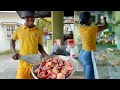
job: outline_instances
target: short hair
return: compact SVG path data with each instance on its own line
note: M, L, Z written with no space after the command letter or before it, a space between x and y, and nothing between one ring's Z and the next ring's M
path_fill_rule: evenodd
M90 17L91 17L90 12L84 12L80 14L80 24L86 24Z

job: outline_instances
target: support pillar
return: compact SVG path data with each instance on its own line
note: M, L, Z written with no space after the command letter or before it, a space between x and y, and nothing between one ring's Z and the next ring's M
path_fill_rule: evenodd
M52 37L52 41L53 43L54 39L60 39L63 41L61 42L63 45L64 35L64 11L51 11L52 21L52 34L53 32Z

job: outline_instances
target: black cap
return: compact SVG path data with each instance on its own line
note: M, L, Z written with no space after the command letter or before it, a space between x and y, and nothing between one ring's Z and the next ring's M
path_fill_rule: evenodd
M35 12L33 11L22 11L22 13L21 18L25 18L26 17L31 16L35 17Z

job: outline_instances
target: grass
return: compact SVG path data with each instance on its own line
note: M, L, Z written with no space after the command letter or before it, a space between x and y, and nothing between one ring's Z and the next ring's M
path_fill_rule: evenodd
M6 55L11 54L13 53L9 50L7 50L1 53L0 54L1 55ZM15 50L18 52L19 52L19 50Z

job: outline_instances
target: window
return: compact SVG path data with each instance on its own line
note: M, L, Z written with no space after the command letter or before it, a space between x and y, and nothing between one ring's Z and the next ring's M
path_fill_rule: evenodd
M92 22L92 23L96 23L98 20L98 14L91 14Z
M13 31L14 32L16 28L15 29L16 25L5 25L6 35L6 36L7 39L11 39L13 35Z
M19 27L23 24L20 23L14 22L1 22L1 28L4 30L6 39L11 39L15 30L17 30L15 29Z
M97 22L95 20L95 16L91 16L92 18L92 22Z

